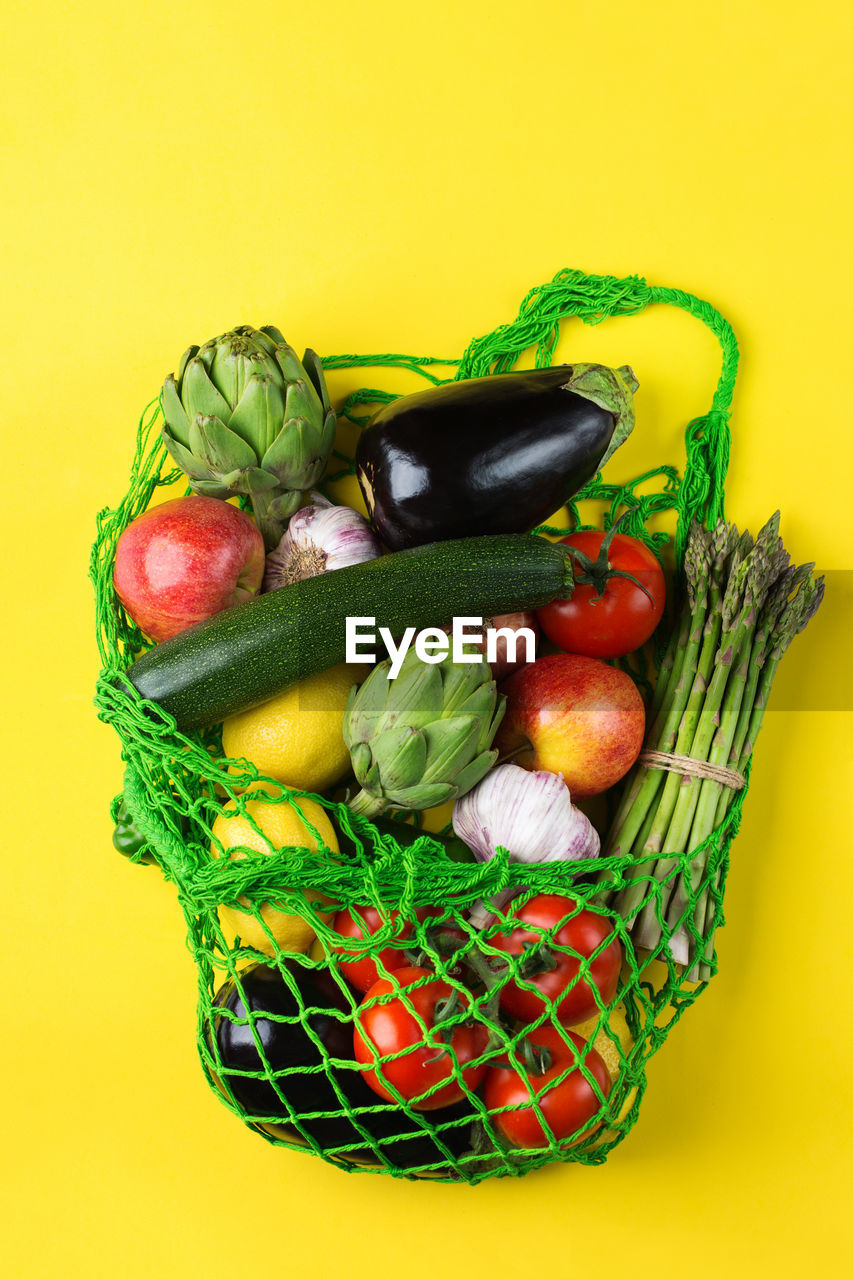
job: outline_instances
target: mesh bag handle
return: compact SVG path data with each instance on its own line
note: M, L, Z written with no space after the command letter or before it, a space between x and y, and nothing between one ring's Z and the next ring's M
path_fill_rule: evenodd
M675 306L702 321L716 337L721 349L721 370L709 411L691 420L685 430L686 463L674 505L678 513L675 554L680 565L691 519L704 520L710 527L724 517L724 490L730 452L729 421L739 359L737 342L730 323L709 303L685 291L650 285L640 276L617 277L591 274L566 267L549 282L532 288L522 301L515 319L472 341L459 361L398 355L330 356L322 361L327 369L361 366L408 368L435 383L442 381L431 372L431 365L457 365L453 380L509 371L526 350L533 348L535 368L550 365L559 340L562 321L574 317L593 326L613 316L636 316L653 304ZM396 398L384 392L358 391L348 399L343 412L360 424L368 419L351 416L356 404ZM592 485L582 496L598 496Z

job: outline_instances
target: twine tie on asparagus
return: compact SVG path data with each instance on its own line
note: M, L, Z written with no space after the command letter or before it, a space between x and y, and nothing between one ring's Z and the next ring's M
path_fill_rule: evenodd
M746 777L739 771L720 766L686 755L649 749L641 751L638 762L651 768L711 780L737 791L742 790L746 784Z

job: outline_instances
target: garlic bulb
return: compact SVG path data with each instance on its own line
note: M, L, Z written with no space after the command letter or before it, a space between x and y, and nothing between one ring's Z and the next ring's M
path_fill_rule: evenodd
M596 858L600 852L600 837L587 816L572 804L569 790L561 775L543 771L529 771L509 762L490 771L477 786L454 803L453 830L471 849L478 860L488 861L500 846L508 851L512 861L530 863L561 860L570 861ZM499 894L490 904L478 903L471 911L471 922L481 929L493 916L492 908L503 907L519 890Z
M350 507L335 505L318 492L312 492L310 505L297 511L291 518L287 528L277 547L267 555L263 587L265 592L340 568L372 559L380 556L380 546L364 517Z

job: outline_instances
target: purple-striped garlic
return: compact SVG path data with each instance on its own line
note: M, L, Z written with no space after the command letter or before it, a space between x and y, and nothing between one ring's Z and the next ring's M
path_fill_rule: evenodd
M596 858L600 852L600 837L588 817L572 803L570 793L561 775L545 771L530 771L508 762L490 771L477 786L455 802L453 813L453 830L471 849L479 862L493 858L498 847L506 848L513 862L576 861ZM471 911L471 922L481 929L490 920L494 909L503 907L518 891L507 890L488 903L478 903Z
M288 526L277 547L267 554L263 588L265 592L350 565L376 558L381 554L379 543L365 518L351 507L334 505L319 493L313 491L311 504L299 510L291 517Z

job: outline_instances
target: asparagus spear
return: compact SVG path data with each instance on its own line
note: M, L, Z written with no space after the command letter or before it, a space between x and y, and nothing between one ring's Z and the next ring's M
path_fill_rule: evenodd
M740 773L746 769L762 722L774 676L783 655L796 635L800 633L817 611L824 596L825 584L823 577L816 579L811 576L814 566L810 564L797 568L787 580L781 583L782 602L775 615L768 659L761 669L757 692L750 711L748 731L742 743L738 766ZM722 868L718 866L712 888L704 895L703 937L702 962L699 968L699 980L705 980L710 976L715 926L715 901L719 896ZM788 593L798 585L799 589L789 604Z
M683 664L684 652L689 636L691 615L694 605L697 583L702 572L702 556L700 552L700 544L698 539L685 554L684 569L687 586L687 594L691 609L682 609L678 626L673 632L664 654L649 711L651 722L656 723L668 691L680 675Z
M729 768L742 772L742 758L761 673L765 663L772 633L789 598L799 584L809 573L814 565L803 566L799 569L787 563L788 557L784 550L779 574L772 585L758 619L749 666L747 681L730 752L726 763ZM723 789L717 805L716 826L722 822L730 806L732 797Z
M753 613L745 621L754 628L751 643L745 648L727 689L717 734L708 761L742 773L748 762L740 760L771 629L785 604L798 571L789 565L789 558L777 536L762 538L765 543L764 596L754 601L757 617ZM685 898L694 897L692 936L702 941L697 949L704 954L705 941L720 900L721 866L717 866L712 876L703 884L710 851L701 847L724 821L737 793L731 786L709 779L704 779L690 840L690 850L697 850L689 866L690 882ZM672 941L674 957L687 962L688 932L686 925L670 915L669 923L675 930ZM697 975L692 968L685 976L693 980ZM806 575L814 566L804 566Z
M711 538L711 568L707 609L702 630L702 641L685 705L680 699L673 707L675 721L674 742L669 738L654 744L655 749L682 755L690 754L716 653L722 624L721 603L727 562L742 559L742 541L731 547L738 532L732 527L718 526ZM628 883L617 901L617 908L626 920L631 920L639 907L646 902L644 910L652 947L657 944L654 935L655 912L662 912L671 888L671 877L678 858L661 857L683 783L682 775L667 771L648 837L636 856L645 860L656 859L653 865L654 878L662 887L649 893L648 878ZM687 652L683 675L686 683L690 676L694 661L692 653ZM696 630L695 626L690 636L692 641ZM645 814L638 816L641 824Z
M743 635L739 626L742 602L749 593L750 556L739 562L728 581L722 605L719 641L712 656L711 674L698 707L695 724L683 753L698 761L706 761L732 664L743 642ZM680 853L686 850L699 795L700 779L690 773L680 777L676 799L665 838L665 847L676 855L659 863L655 872L657 878L669 878L677 865ZM659 942L661 926L656 903L650 900L638 920L634 938L640 945L652 949ZM680 920L686 897L682 883L675 883L667 912L668 919Z
M742 771L747 770L777 665L790 642L814 614L823 596L823 582L812 577L812 564L793 568L779 538L777 512L755 540L722 522L710 534L693 525L684 559L689 588L683 615L662 667L661 684L653 703L655 715L646 746ZM623 855L630 863L627 873L601 872L601 897L612 900L628 923L636 944L655 951L664 943L673 960L689 966L688 976L709 977L725 864L719 860L709 875L708 862L714 831L724 822L737 792L714 780L640 767L629 784L607 840L606 853ZM684 869L684 852L694 855Z
M710 565L710 545L706 531L696 524L685 554L685 570L689 608L683 611L682 625L678 629L671 648L672 658L665 679L669 693L668 704L660 708L652 730L656 740L674 745L680 721L690 691L695 661L702 640ZM635 770L626 787L622 801L612 824L606 854L628 856L648 810L652 807L665 781L660 771L641 766ZM600 882L605 886L613 883L614 875L609 869L601 872Z
M781 569L777 512L762 530L744 565L743 595L737 618L733 619L733 602L729 591L723 608L726 619L713 682L703 710L701 727L706 732L697 734L691 753L693 757L723 767L728 760L748 675L757 618L772 584ZM684 806L683 824L672 837L672 843L694 855L679 879L670 901L667 922L672 934L670 945L674 959L685 964L694 952L702 949L707 887L700 892L708 862L709 850L705 845L717 825L716 814L720 793L725 790L728 802L732 800L732 789L712 779L691 778L691 802ZM689 834L684 832L689 821Z

